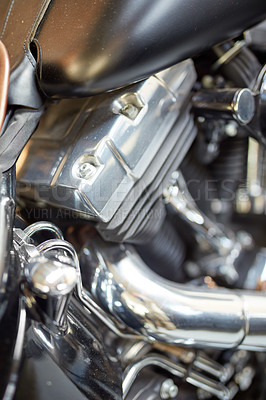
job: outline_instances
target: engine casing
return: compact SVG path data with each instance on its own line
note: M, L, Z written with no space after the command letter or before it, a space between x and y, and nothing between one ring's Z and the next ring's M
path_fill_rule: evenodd
M164 207L161 202L162 187L169 178L169 174L178 167L189 148L196 134L189 103L190 93L196 78L194 66L192 60L187 60L144 81L118 91L84 99L72 100L63 100L50 106L42 118L38 128L21 155L18 170L18 194L23 197L40 201L44 204L48 204L73 210L84 217L98 222L97 228L107 240L118 241L137 241L156 232L164 216Z

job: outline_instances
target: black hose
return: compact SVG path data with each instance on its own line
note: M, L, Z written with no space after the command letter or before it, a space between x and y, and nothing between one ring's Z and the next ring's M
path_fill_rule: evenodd
M183 161L181 165L181 171L186 181L189 191L199 208L206 214L213 219L214 217L211 210L211 202L218 197L216 184L213 178L208 171L205 166L199 163L199 162L193 154L193 148L187 155Z
M221 200L233 203L236 190L241 184L245 186L246 178L248 147L248 137L235 137L233 138L226 138L220 145L220 153L216 160L210 165L210 171L213 177L217 182L218 192L218 196Z
M161 276L172 281L183 282L185 278L185 274L182 268L186 253L186 249L183 241L170 222L166 218L160 229L151 241L142 246L140 245L136 246L138 252L146 264L155 272Z

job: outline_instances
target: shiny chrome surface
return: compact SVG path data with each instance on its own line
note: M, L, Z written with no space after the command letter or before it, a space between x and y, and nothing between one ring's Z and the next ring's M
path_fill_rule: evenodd
M49 331L38 323L33 323L30 329L29 338L39 350L37 354L40 355L43 351L48 354L59 367L64 374L74 383L82 394L87 398L92 399L121 400L121 385L122 373L120 365L113 348L104 342L105 327L101 326L92 316L85 313L80 303L72 298L67 315L67 329L61 334L54 333Z
M170 344L200 347L234 348L238 346L252 350L265 350L266 316L266 297L256 293L241 291L212 290L176 284L161 278L150 270L143 262L132 247L121 245L107 244L97 238L88 243L84 248L80 256L83 290L81 294L85 299L93 297L97 304L112 317L112 321L116 322L118 328L124 324L134 332L152 341L154 340Z
M246 42L243 40L239 41L236 41L232 47L228 50L224 52L220 49L219 45L214 47L215 52L219 58L218 59L213 66L214 71L215 70L219 69L222 65L226 64L232 60L235 56L241 52L241 49L246 46Z
M185 181L180 171L175 171L172 175L172 184L162 192L165 200L179 216L183 221L191 227L202 250L202 255L198 257L197 263L201 271L215 278L220 277L229 285L236 283L239 277L236 266L244 251L253 247L253 239L249 234L243 231L239 231L235 234L229 229L225 230L223 226L219 225L208 218L199 208L190 194ZM188 263L188 268L192 266L192 263Z
M251 122L255 114L255 102L254 97L250 89L245 88L243 89L221 89L213 91L209 90L199 92L194 95L192 100L195 113L203 117L211 118L226 119L224 120L230 119L235 120L242 125L245 125Z
M256 255L256 257L253 264L250 268L247 275L244 285L244 288L248 289L252 289L255 290L255 289L263 291L266 289L266 248L262 248Z
M190 194L185 181L180 171L175 171L172 175L173 186L171 185L163 191L163 195L167 204L171 206L186 223L188 223L197 235L202 238L209 244L222 256L228 255L234 246L234 236L231 232L230 237L216 224L207 217L197 206L194 200Z
M41 243L37 247L29 241L31 236L42 230L48 230L58 237L63 238L62 231L50 222L43 222L38 222L29 226L23 231L20 229L14 229L14 246L19 255L21 264L23 271L22 290L24 298L28 311L33 319L42 323L48 330L59 333L66 329L66 315L71 296L79 279L79 263L75 249L71 244L62 239L51 239Z
M0 39L0 133L6 116L6 112L8 95L9 82L10 66L8 53L6 48L2 41Z
M34 234L43 230L49 231L55 235L58 239L64 240L64 237L60 229L54 224L47 221L39 221L41 222L37 222L30 225L24 229L24 232L29 238L34 235Z
M266 214L266 150L264 146L259 143L256 139L250 137L248 147L247 172L246 185L242 187L240 186L236 194L236 206L237 212L241 214L245 214L250 213L260 215Z
M181 135L179 153L190 146L195 136L195 131L187 110L182 109L187 103L190 91L195 81L196 76L193 61L187 60L140 83L114 93L95 97L84 100L66 101L50 107L41 121L39 128L21 154L22 166L18 170L18 192L22 196L40 200L45 203L74 210L86 216L104 222L110 221L132 190L133 192L126 209L118 213L119 224L124 218L158 174L162 164L166 163L168 169L175 162L182 162L175 156L168 167L167 160ZM147 168L154 162L152 172ZM173 129L178 122L177 133ZM155 186L160 189L161 180ZM145 180L139 183L146 172ZM158 189L157 199L162 194ZM138 213L142 209L139 205Z
M66 329L66 313L71 295L77 282L77 274L75 266L70 258L62 255L56 257L46 257L42 255L31 260L27 265L24 272L26 280L23 286L26 303L30 311L37 315L47 328L53 329L53 327L61 329Z
M151 366L160 368L179 378L184 378L189 383L194 386L202 389L222 400L229 400L235 395L237 390L236 385L232 386L230 389L221 383L213 380L203 375L193 368L194 367L188 369L181 364L172 361L163 355L155 354L149 354L141 359L141 360L128 366L124 374L123 381L123 398L125 399L137 376L144 368Z

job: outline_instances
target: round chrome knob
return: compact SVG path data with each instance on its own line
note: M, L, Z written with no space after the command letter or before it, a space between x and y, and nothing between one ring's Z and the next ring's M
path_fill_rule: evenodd
M242 89L229 89L209 90L201 91L193 96L193 106L196 114L207 118L219 118L227 120L232 119L243 125L250 123L255 114L255 100L251 91L247 87Z
M64 328L66 324L66 312L67 306L74 288L77 282L77 272L72 260L68 257L61 255L56 257L48 255L42 255L31 260L25 269L25 276L24 293L28 307L36 319L38 319L50 329L57 328Z

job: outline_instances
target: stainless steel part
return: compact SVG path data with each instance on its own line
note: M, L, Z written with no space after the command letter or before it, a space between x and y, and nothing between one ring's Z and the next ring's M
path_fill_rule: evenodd
M235 234L228 229L226 230L221 226L209 219L199 208L190 194L185 181L180 171L177 171L172 174L172 180L173 184L168 186L163 192L164 199L172 208L193 230L198 241L205 253L205 256L201 256L197 261L201 271L213 277L221 277L230 285L234 283L238 280L239 276L236 270L236 265L242 255L244 250L253 246L253 239L247 232L240 231ZM193 263L189 262L186 266L190 270ZM210 250L215 251L210 254Z
M170 344L198 347L208 346L224 349L238 347L251 350L265 350L266 318L266 299L264 295L245 291L209 290L177 284L163 279L153 272L146 266L132 247L105 243L100 238L96 238L85 245L80 257L82 277L82 293L84 305L87 299L93 298L101 309L106 312L120 330L123 324L137 334L149 340L154 340Z
M231 378L234 372L234 370L233 366L229 363L225 365L222 365L212 359L202 352L200 352L195 356L195 360L193 362L193 366L201 370L202 371L204 371L220 380L220 382L225 383Z
M243 39L242 41L238 41L234 43L234 44L230 49L225 52L221 52L219 45L214 47L214 49L216 53L219 57L218 59L213 66L213 70L215 71L221 67L221 66L230 62L237 55L241 52L242 48L246 46L246 43Z
M236 385L228 387L217 381L211 379L192 368L188 369L181 364L170 360L165 356L157 354L149 354L127 368L124 374L123 381L123 398L125 399L138 374L141 370L149 366L153 366L158 367L166 371L179 378L184 378L187 382L196 387L203 389L222 400L231 400L236 393L237 389Z
M250 137L249 140L248 152L247 169L247 178L245 184L239 187L236 196L236 204L235 204L237 212L243 214L251 213L260 215L262 214L266 214L266 150L264 146L259 143L256 139Z
M243 89L226 89L208 90L199 92L194 95L192 100L195 113L203 117L211 118L226 119L224 120L230 119L235 120L242 125L245 125L251 122L255 114L255 102L253 94L247 87Z
M167 379L161 384L160 395L161 399L163 399L176 398L176 397L178 393L178 387L177 387L172 379Z
M161 221L165 214L163 205L160 201L163 185L168 179L169 175L181 162L195 137L196 132L188 103L191 89L196 79L196 74L192 60L187 60L144 81L121 90L83 100L73 100L63 101L49 107L41 120L40 125L21 155L17 170L18 184L18 194L22 197L41 201L43 205L48 204L73 210L86 217L100 222L98 229L106 239L124 241L134 237L145 228L148 219L153 215L154 224Z
M67 329L61 334L54 333L34 321L29 331L29 338L37 347L39 356L43 350L52 358L62 371L77 387L83 395L81 398L112 400L121 400L122 394L122 373L119 361L115 355L115 350L109 345L104 342L105 327L104 327L90 315L84 312L82 305L77 300L72 299L69 306L67 316ZM64 391L65 387L59 389Z
M73 246L62 239L50 239L38 245L37 247L33 244L29 243L31 235L42 230L48 230L54 233L58 237L63 238L62 231L51 223L39 222L29 226L23 231L19 229L14 229L14 246L18 253L23 267L23 272L24 278L22 284L22 288L25 301L32 318L43 323L49 331L58 332L66 329L66 315L67 309L71 296L79 278L79 264L76 252Z
M228 235L216 224L207 217L198 207L190 194L182 174L180 171L175 171L172 175L172 179L173 185L168 186L168 188L164 189L163 193L166 203L171 205L172 207L185 222L189 224L196 233L208 243L222 256L228 255L234 246L234 236L232 232Z
M197 351L193 349L167 345L162 343L156 342L151 343L146 341L136 341L121 339L120 338L118 352L123 365L127 366L128 364L139 360L149 353L155 350L160 351L160 353L167 354L173 356L183 363L183 364L195 367L203 372L206 372L210 375L218 379L223 383L227 383L232 377L235 371L234 365L231 361L223 365L214 360L202 351ZM237 352L245 352L244 350L240 350Z
M39 221L41 222L37 222L30 225L24 229L24 232L29 238L35 234L36 233L45 230L49 231L54 234L59 239L63 240L64 238L62 233L60 229L55 225L47 221Z
M244 283L244 288L247 289L251 289L256 290L254 289L265 290L266 288L266 248L262 248L256 255L256 257L253 264L250 268Z
M61 255L56 258L54 257L47 257L41 256L33 258L27 265L24 272L26 280L24 284L24 293L27 305L30 309L35 308L41 320L47 328L64 329L66 328L66 311L72 293L77 282L77 274L75 266L71 259L68 257Z

